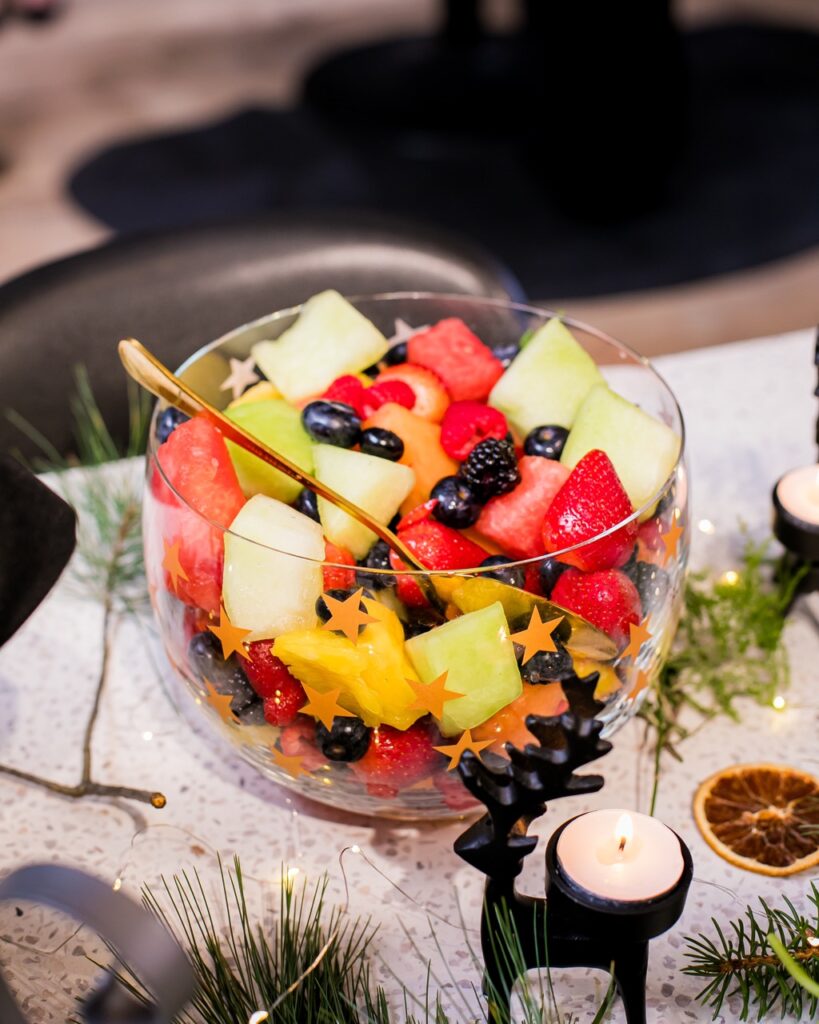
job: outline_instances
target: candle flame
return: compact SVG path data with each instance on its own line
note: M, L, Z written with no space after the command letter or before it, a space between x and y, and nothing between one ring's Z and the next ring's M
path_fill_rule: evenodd
M633 836L633 822L630 814L624 812L619 818L616 824L615 830L615 834L618 844L618 851L622 853L625 849L628 842L632 840Z

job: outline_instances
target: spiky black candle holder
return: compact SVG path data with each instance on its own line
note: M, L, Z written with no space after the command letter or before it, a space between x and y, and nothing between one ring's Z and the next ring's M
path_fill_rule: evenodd
M593 967L611 971L624 1005L628 1024L645 1024L645 989L649 940L672 926L681 915L692 876L691 854L680 840L684 869L675 887L655 898L629 903L596 896L579 888L561 868L556 845L568 821L552 836L546 851L546 899L536 899L516 893L514 881L539 840L527 834L530 823L545 812L547 800L596 792L604 786L602 775L576 775L575 770L608 754L612 745L599 737L604 724L596 717L604 705L593 697L600 674L593 673L583 678L574 676L562 684L570 710L555 717L527 716L526 725L538 742L520 750L507 744L509 762L483 763L473 752L464 752L458 770L467 789L487 807L487 814L463 833L454 844L456 853L487 876L480 933L485 967L484 989L490 998L490 1013L497 1024L509 1022L511 990L523 970L546 967ZM521 953L513 964L499 936L505 921L514 926Z

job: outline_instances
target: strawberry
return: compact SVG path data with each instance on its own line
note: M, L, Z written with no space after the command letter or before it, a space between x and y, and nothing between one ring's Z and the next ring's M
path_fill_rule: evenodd
M606 569L624 564L633 549L638 527L636 520L632 520L607 535L589 544L583 543L616 526L633 513L633 508L608 456L602 450L592 449L578 462L550 505L543 521L543 541L547 552L555 552L574 545L583 544L578 550L560 555L562 561L588 571Z
M428 569L439 571L464 569L479 566L487 554L485 550L462 535L459 531L446 526L436 520L430 519L407 527L400 532L401 539L413 552L422 566Z
M458 812L463 812L476 809L480 806L474 796L466 789L457 772L436 773L433 780L435 787L441 795L444 803L448 809Z
M574 569L569 569L561 574L552 592L551 599L560 606L576 613L620 643L624 642L629 634L629 624L637 625L640 621L641 609L640 596L633 582L622 571L611 569L585 574Z
M326 764L326 758L317 746L316 737L316 722L308 716L297 715L292 723L283 728L279 738L279 745L283 754L289 757L302 757L302 766L309 771L314 771Z
M417 722L407 730L402 731L383 725L373 731L369 747L363 757L349 766L365 784L369 795L388 798L396 795L400 789L408 787L430 775L435 766L440 760L440 755L434 750L427 728Z
M390 552L389 558L391 567L399 572L396 578L396 594L399 600L403 602L408 608L415 608L428 607L429 603L415 578L411 575L401 574L400 571L407 568L406 564L394 552Z
M348 570L339 566L348 566L355 567L357 563L351 552L345 548L337 546L325 540L325 560L333 565L322 565L323 583L324 592L337 589L348 590L355 586L356 578L354 569Z
M523 456L518 465L521 481L512 491L489 500L484 507L475 525L477 532L499 545L513 559L529 559L545 552L542 530L545 515L569 476L569 470L558 462L536 456Z
M486 399L495 383L503 373L503 365L460 318L446 318L424 331L415 333L408 341L408 361L433 371L442 381L454 401L469 400L481 401Z
M291 674L283 662L273 654L270 640L252 642L248 647L248 657L241 658L242 666L254 690L264 701L264 714L266 721L273 725L284 726L292 723L297 713L307 700L300 682Z
M444 415L441 425L441 444L447 454L459 461L465 460L476 445L481 441L489 437L501 440L507 436L508 426L505 416L499 411L481 402L467 401L456 401L451 404Z
M411 411L422 419L434 422L440 422L450 402L450 396L438 376L430 370L407 363L385 368L376 379L375 387L387 382L400 381L408 385L416 396Z
M421 522L429 520L437 503L436 499L430 499L414 508L401 518L397 525L397 530L399 533L404 530Z

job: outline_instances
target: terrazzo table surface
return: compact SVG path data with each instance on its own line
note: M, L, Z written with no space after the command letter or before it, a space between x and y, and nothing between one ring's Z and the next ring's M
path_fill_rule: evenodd
M390 993L400 992L400 981L423 993L427 967L415 946L424 948L453 1019L467 1021L480 1016L473 989L480 979L468 945L476 946L483 878L453 856L452 843L464 825L413 826L364 820L293 798L229 755L205 730L195 731L174 710L159 680L166 670L148 622L124 621L115 636L110 682L95 737L96 777L165 792L169 802L162 812L134 804L67 800L0 776L0 874L29 861L52 861L81 866L136 894L143 882L195 865L210 887L216 878L216 854L240 853L254 900L261 906L285 863L310 879L329 871L333 899L380 924L376 966ZM665 357L656 363L678 396L686 417L693 484L694 563L722 569L734 566L741 546L738 518L760 537L769 527L771 485L785 470L814 461L813 336L803 332ZM811 878L770 879L736 870L713 854L697 833L689 807L695 788L706 775L727 765L762 759L816 771L818 633L803 603L787 631L793 678L785 711L747 706L741 724L714 722L683 744L683 763L669 762L663 775L657 814L683 836L694 856L695 876L682 922L652 944L647 993L649 1022L705 1020L711 1015L694 1001L699 982L682 974L684 934L709 929L711 916L736 917L748 901L789 897L800 905ZM83 727L99 667L101 608L79 596L67 576L0 655L0 760L70 782L78 778ZM97 973L85 955L98 949L95 937L54 916L0 906L0 961L31 1021L63 1022ZM553 805L536 830L544 835L565 819L588 808L624 805L647 809L651 775L640 723L632 722L617 734L614 752L605 760L606 787L591 799L568 799ZM554 978L562 1009L590 1021L607 985L603 974L555 971ZM542 891L542 861L537 851L529 859L521 886L532 893ZM735 1004L718 1020L738 1020ZM624 1019L618 1002L609 1019Z

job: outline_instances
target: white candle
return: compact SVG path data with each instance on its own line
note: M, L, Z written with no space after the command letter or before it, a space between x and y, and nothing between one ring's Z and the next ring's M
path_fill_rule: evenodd
M623 809L607 809L586 813L569 822L558 839L556 853L562 871L579 887L596 896L620 902L632 902L652 899L666 893L676 885L683 873L684 863L679 840L669 828L656 818Z
M777 484L777 496L782 507L793 516L801 521L819 526L819 465L813 465L790 471Z

